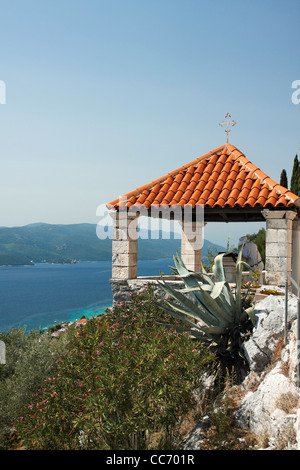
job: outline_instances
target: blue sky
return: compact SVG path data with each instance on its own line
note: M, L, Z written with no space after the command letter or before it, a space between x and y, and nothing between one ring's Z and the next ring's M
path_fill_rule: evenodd
M292 82L300 79L299 40L300 0L256 0L249 2L238 0L219 1L181 0L1 0L0 5L1 20L0 39L0 79L6 83L6 104L0 104L0 149L2 175L0 189L0 225L11 226L36 222L59 223L99 222L96 212L98 206L165 174L225 143L227 135L219 125L228 111L237 123L230 135L230 141L272 178L279 181L282 168L286 169L290 178L295 153L300 154L300 106L292 103ZM233 240L246 229L229 223L206 228L205 236L219 243L230 234Z

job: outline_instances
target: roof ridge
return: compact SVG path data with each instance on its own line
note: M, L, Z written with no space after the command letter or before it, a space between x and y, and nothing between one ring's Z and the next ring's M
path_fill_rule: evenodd
M140 187L139 187L132 191L124 195L125 196L130 197L138 194L147 189L150 191L155 185L160 183L160 182L164 181L169 177L175 178L181 171L185 171L188 168L210 158L217 153L225 148L226 145L223 145L215 149L182 166L151 182ZM121 198L119 198L109 203L111 206L115 204Z
M244 201L237 203L238 198L245 196L246 188L260 187L260 192L264 187L270 195L265 195L263 201L260 196L256 198L260 206L265 207L269 204L275 207L280 206L288 207L293 206L300 208L300 197L280 185L254 164L234 145L227 143L185 164L163 176L133 190L105 205L111 209L117 209L123 199L128 208L136 204L145 205L148 209L151 205L162 204L173 205L175 200L181 207L184 201L188 204L198 204L204 198L204 204L207 198L207 190L203 193L204 188L209 181L214 189L217 183L219 189L226 184L227 197L231 196L229 207L243 206ZM243 184L246 174L253 184ZM216 205L229 205L216 200ZM221 184L216 181L222 173ZM214 207L211 200L207 207ZM200 194L198 187L200 183L202 189ZM234 186L234 195L230 192ZM226 164L227 173L223 170ZM252 201L249 206L254 207ZM272 199L268 199L272 193Z
M255 165L249 160L247 158L241 151L231 144L226 144L225 146L230 153L235 159L240 161L240 157L233 155L233 151L236 150L241 153L242 157L243 155L247 161L257 169L250 168L247 164L248 163L241 162L242 165L247 168L248 171L253 173L260 181L261 183L263 182L269 186L269 189L274 190L288 199L293 202L295 202L299 197L290 191L286 188L285 188L278 183L274 181L277 184L273 185L269 183L266 179L273 181L269 176L258 167ZM259 170L266 177L261 177L261 176L257 174L257 170ZM288 192L296 196L296 199L291 198L287 193ZM234 147L234 148L232 151L228 146ZM278 188L282 188L286 191L283 191Z

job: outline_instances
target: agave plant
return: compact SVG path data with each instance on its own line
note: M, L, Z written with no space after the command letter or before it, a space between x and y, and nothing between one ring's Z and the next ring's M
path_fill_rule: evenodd
M224 254L216 255L212 269L213 276L208 275L203 267L201 273L195 273L188 270L179 255L174 256L175 269L184 282L185 287L181 289L172 288L164 280L158 281L160 286L167 295L168 300L159 305L164 310L187 325L189 327L175 327L180 331L187 331L194 337L215 347L218 354L222 356L230 356L234 358L242 354L241 346L244 338L251 330L251 325L254 325L254 311L252 306L246 308L242 292L242 272L244 265L251 270L250 266L242 260L242 248L238 255L236 263L236 283L235 292L232 292L229 284L225 279L223 260ZM165 326L174 328L171 324Z

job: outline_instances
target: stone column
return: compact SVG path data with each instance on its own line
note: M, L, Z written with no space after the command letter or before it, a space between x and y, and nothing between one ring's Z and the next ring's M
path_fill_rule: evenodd
M203 222L187 222L181 222L182 229L181 252L181 257L187 269L194 272L200 272L202 269L202 256L203 234L203 229L204 225Z
M113 236L112 243L112 279L120 279L124 280L138 277L137 276L137 254L138 234L137 230L138 220L138 216L128 216L127 212L117 212L114 216Z
M293 227L292 248L292 276L298 285L300 285L300 230L300 217L298 216L293 222ZM295 294L298 293L293 289L292 289Z
M262 213L266 220L266 263L265 267L266 273L266 284L281 286L285 286L286 277L286 273L292 274L292 231L293 221L297 214L296 212L287 210L274 210L264 209Z

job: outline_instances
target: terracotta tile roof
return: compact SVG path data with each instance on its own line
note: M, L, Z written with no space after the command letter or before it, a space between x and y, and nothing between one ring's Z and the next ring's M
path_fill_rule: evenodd
M273 180L246 158L244 154L231 144L227 144L212 151L152 182L124 195L127 200L127 207L142 205L148 209L153 205L174 205L178 204L183 207L187 204L190 205L203 204L205 208L214 208L277 207L300 207L300 198ZM118 209L121 200L117 199L106 205L111 209Z

